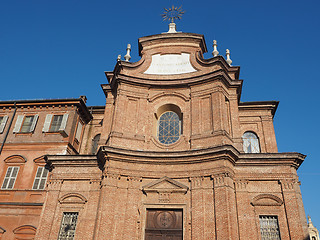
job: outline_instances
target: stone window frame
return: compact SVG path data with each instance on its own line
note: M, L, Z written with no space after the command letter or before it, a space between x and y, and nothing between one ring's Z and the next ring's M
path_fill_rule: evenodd
M141 239L145 239L146 222L147 218L147 210L150 209L158 209L179 210L177 209L182 210L183 221L182 226L183 230L183 239L186 239L187 229L187 204L182 204L175 203L177 204L167 203L160 203L156 204L152 203L144 203L142 207L141 218L142 218L140 222L141 224L140 229L142 229L141 235Z
M53 223L52 227L52 231L56 232L56 237L58 240L62 220L63 218L63 213L68 212L78 212L77 227L75 231L75 236L77 233L77 229L79 229L83 228L82 223L82 215L84 214L83 210L84 212L85 205L88 201L86 197L79 193L71 192L64 194L60 197L59 196L58 203L57 216L59 216L57 220Z
M259 217L262 216L277 216L280 235L281 240L282 239L286 239L289 234L288 228L286 220L286 216L284 212L284 204L282 199L275 195L266 193L264 194L259 194L253 198L252 197L251 204L254 208L255 220L256 230L260 240L263 238L261 238L260 225L260 221Z

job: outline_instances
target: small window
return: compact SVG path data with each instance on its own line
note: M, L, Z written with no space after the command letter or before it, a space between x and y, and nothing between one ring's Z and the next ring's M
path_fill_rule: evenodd
M48 170L43 167L38 167L34 182L32 190L43 190L45 187L46 182L48 174Z
M158 123L158 138L161 143L169 145L178 141L180 136L181 130L181 122L179 117L178 114L172 111L167 111L162 114L159 118Z
M280 234L278 220L277 216L259 216L260 225L261 239L264 240L280 240Z
M82 131L83 125L80 121L78 124L76 133L75 137L79 142L80 140Z
M16 133L18 132L23 133L29 133L34 131L38 119L38 115L29 115L25 116L23 115L19 115L17 118L17 119L13 132Z
M13 189L17 176L18 175L19 167L14 167L10 166L12 167L8 167L4 180L4 181L2 185L2 189Z
M58 240L73 240L75 235L76 226L78 217L78 212L64 212L61 224Z
M68 114L52 115L54 114L47 114L43 128L42 132L61 132L65 130L67 122L68 116Z
M243 141L243 149L245 153L260 153L260 151L259 140L256 134L252 132L245 132L242 137Z
M5 127L8 117L9 116L0 116L0 134L3 133Z
M92 154L96 154L98 147L99 142L101 134L97 134L93 139L92 142L92 148L91 152Z

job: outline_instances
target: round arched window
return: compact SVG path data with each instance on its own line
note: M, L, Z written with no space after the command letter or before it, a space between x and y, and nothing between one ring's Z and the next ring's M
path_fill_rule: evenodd
M180 136L181 130L181 122L179 117L178 114L172 111L167 111L162 114L159 118L158 123L158 139L161 143L166 144L171 144L177 142Z
M260 153L260 151L259 140L256 134L252 132L245 132L242 137L243 141L243 149L245 153Z

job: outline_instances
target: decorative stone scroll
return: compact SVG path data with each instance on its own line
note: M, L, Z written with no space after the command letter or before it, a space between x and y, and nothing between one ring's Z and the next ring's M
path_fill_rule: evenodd
M189 73L197 71L198 70L194 69L190 62L190 54L186 53L182 53L180 54L168 54L162 55L158 54L152 55L152 59L151 64L148 69L143 73L145 74L168 75L179 74Z

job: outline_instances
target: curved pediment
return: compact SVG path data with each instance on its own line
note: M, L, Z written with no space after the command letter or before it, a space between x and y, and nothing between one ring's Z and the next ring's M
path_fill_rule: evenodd
M34 235L36 232L36 227L35 227L31 225L24 225L19 227L18 227L13 230L13 233L17 234L30 235Z
M59 200L59 202L62 204L84 204L88 201L87 200L83 195L76 193L70 193L63 195Z
M252 205L255 206L281 206L283 203L283 201L278 197L274 195L270 194L261 194L253 198L253 200L251 202Z
M10 163L22 164L28 161L26 159L24 156L20 155L13 155L8 157L3 161L7 163L7 164Z

